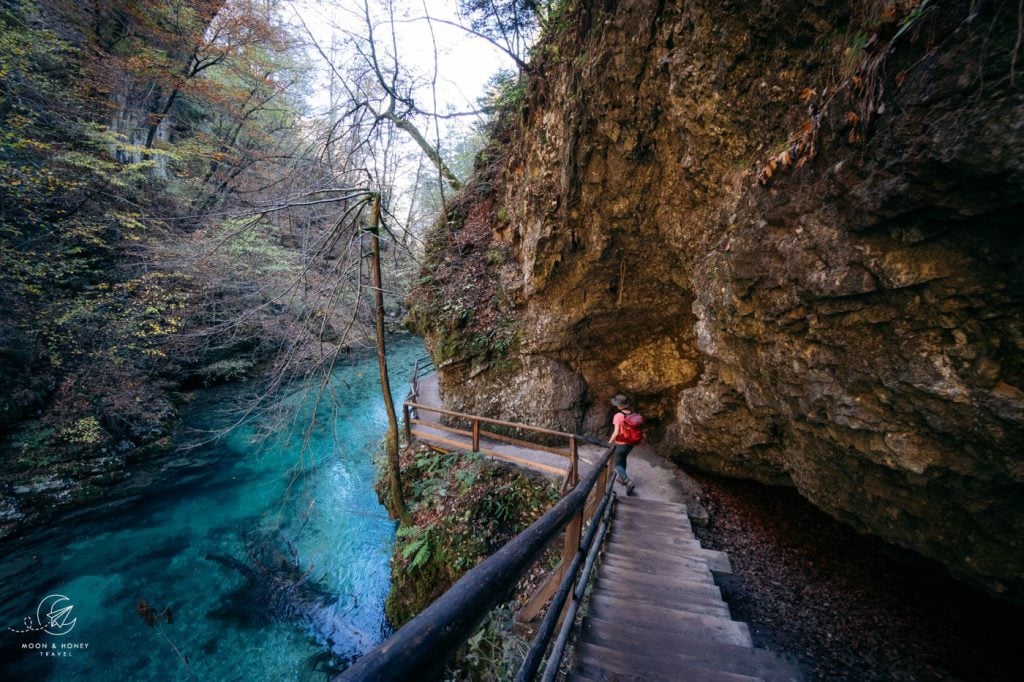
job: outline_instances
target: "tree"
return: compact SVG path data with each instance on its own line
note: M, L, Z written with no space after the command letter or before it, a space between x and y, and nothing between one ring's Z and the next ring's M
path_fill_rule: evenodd
M550 12L552 3L538 0L459 0L458 5L460 14L469 24L468 29L475 34L485 38L500 47L513 58L521 71L528 71L527 58L529 48L534 39L542 21Z
M407 514L402 488L398 444L398 426L396 412L393 404L388 373L385 340L383 286L381 272L379 232L381 209L381 199L379 194L373 194L368 231L371 243L371 268L375 302L374 311L376 344L382 394L388 419L388 430L385 443L391 496L392 514L399 519L406 520Z
M317 39L311 30L306 26L309 41L323 59L335 80L346 92L346 108L336 121L335 127L341 127L347 120L350 126L367 128L362 136L367 140L378 134L378 128L386 122L405 132L436 168L442 180L454 190L460 189L463 183L450 168L441 154L436 144L430 142L414 121L415 116L422 113L415 102L416 81L405 72L397 55L397 45L394 27L393 7L389 4L387 22L390 26L390 47L385 50L385 43L379 39L379 31L367 0L363 0L361 19L367 31L361 34L349 29L338 29L347 39L347 46L354 57L343 70Z
M265 210L290 195L303 203L337 181L323 169L299 122L302 67L285 26L275 19L276 1L68 2L53 0L44 4L22 3L0 7L0 305L0 377L11 378L13 390L3 396L0 419L39 447L18 459L21 469L73 460L105 447L141 445L161 436L175 413L170 394L178 383L207 383L246 375L246 369L284 349L295 357L295 345L319 342L331 329L322 303L305 304L308 292L334 273L335 263L297 253L302 238L333 218L319 206L303 207L290 214ZM308 244L308 254L331 253L334 243Z

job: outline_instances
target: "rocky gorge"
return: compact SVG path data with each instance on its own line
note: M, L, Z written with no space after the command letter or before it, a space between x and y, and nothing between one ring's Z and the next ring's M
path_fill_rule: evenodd
M567 430L599 433L608 419L608 398L624 390L645 415L660 454L687 467L794 488L808 501L849 526L938 561L953 574L1012 602L1024 602L1024 353L1024 240L1019 227L1024 188L1024 100L1018 68L1023 19L1015 2L862 1L852 2L624 0L618 3L569 3L537 50L510 113L500 122L471 182L430 237L428 275L412 299L413 318L434 352L445 400L452 408Z

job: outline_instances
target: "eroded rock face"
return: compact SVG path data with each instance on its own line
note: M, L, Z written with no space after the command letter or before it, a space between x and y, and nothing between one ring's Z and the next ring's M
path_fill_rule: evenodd
M441 373L445 395L458 406L560 428L595 430L608 423L608 398L626 390L653 424L665 455L719 473L793 485L808 499L846 523L943 562L954 572L1010 599L1024 600L1024 210L1024 75L1015 74L1016 8L1006 3L948 3L917 17L911 3L879 3L875 19L857 15L869 4L829 2L654 2L627 0L606 11L584 6L569 15L564 32L541 48L528 89L528 105L499 175L492 240L508 254L498 289L523 333L517 351L525 371L510 378L491 368L452 364ZM771 157L779 161L764 184L757 177Z

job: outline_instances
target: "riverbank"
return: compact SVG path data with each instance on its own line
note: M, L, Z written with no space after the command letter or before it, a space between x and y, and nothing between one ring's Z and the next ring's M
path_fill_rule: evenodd
M795 656L807 680L957 680L985 682L1019 679L1019 628L1024 612L950 578L941 567L914 554L858 534L812 507L793 490L691 473L702 489L701 496L710 516L709 525L696 529L703 546L728 552L735 574L718 578L734 618L748 623L756 645Z
M134 442L125 439L117 443L77 441L75 450L62 449L52 444L53 429L37 434L29 424L0 437L0 542L40 530L59 520L108 514L166 487L204 478L218 462L218 454L204 445L245 415L244 422L259 423L262 435L290 427L284 423L271 424L274 412L288 420L287 411L277 406L278 398L295 391L301 380L280 386L273 395L267 395L267 385L273 382L270 367L241 359L252 371L230 377L208 377L210 383L186 381L174 389L160 383L169 405L147 437ZM334 362L340 367L376 359L370 340L341 348ZM402 347L420 342L404 332L390 335L389 342ZM218 425L213 427L211 410L220 415ZM305 358L308 370L317 366L313 360ZM397 376L400 384L407 377Z

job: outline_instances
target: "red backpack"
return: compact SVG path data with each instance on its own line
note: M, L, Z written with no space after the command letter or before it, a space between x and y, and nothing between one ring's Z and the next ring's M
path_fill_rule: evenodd
M642 441L643 437L643 433L640 429L644 421L643 417L638 413L632 412L628 414L624 413L624 418L620 426L620 437L626 444L633 445Z

